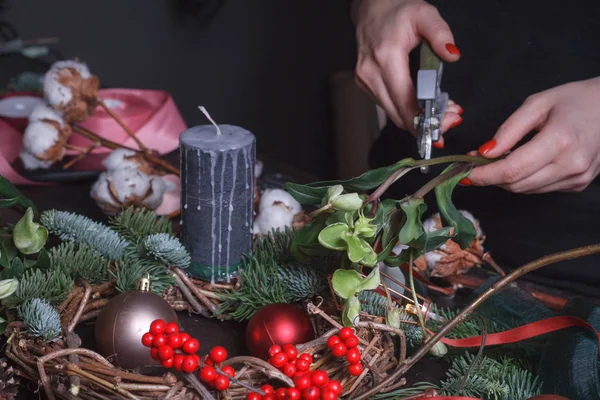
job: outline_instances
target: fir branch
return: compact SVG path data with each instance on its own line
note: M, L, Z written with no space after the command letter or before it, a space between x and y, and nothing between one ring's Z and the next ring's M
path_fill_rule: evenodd
M462 356L454 357L447 373L447 379L441 383L444 388L441 393L447 396L460 395L470 397L483 398L491 400L502 400L507 399L514 400L527 399L541 393L541 382L529 371L521 367L510 358L504 357L498 360L485 356L481 358L479 364L474 367L466 380L464 379L476 357L470 353L466 353ZM458 386L463 383L462 389L458 392Z
M143 208L129 207L117 215L109 219L109 224L115 232L125 239L133 243L137 243L150 235L162 233L172 235L172 227L169 219L165 217L156 215L154 211Z
M287 302L294 302L306 299L311 298L323 292L327 286L326 279L320 271L314 268L308 266L297 264L280 265L277 269L277 275L281 281L286 293Z
M20 281L14 296L18 304L20 304L38 298L46 301L54 305L59 304L69 293L73 286L73 280L62 271L52 269L44 271L38 269L34 270L30 269L25 271Z
M136 289L138 285L138 281L146 274L150 274L151 288L152 292L160 295L171 286L175 284L174 278L167 274L167 270L164 265L146 260L136 257L136 250L131 248L126 251L126 257L121 261L117 261L117 273L110 272L116 278L116 291L123 292Z
M262 263L254 256L243 258L240 274L240 288L233 291L228 291L222 294L224 301L217 312L218 314L227 313L231 307L235 308L234 312L227 314L232 318L239 321L247 320L257 311L264 306L275 303L287 303L288 301L283 284L277 273L278 266L273 258Z
M191 258L189 254L178 239L165 233L149 235L140 246L142 254L150 256L168 266L173 266L183 269L188 268L191 262Z
M74 280L81 278L86 280L91 284L97 284L105 282L110 278L109 270L110 262L93 250L83 244L77 248L75 244L71 242L64 242L59 245L51 249L49 253L52 268L56 270L60 271L69 276Z
M380 393L374 396L373 395L373 399L380 400L393 400L417 396L422 394L428 389L433 389L437 390L441 389L436 385L428 382L421 382L410 386L411 387L403 387L399 389L389 392L385 393Z
M481 335L481 324L478 320L471 318L467 318L448 333L447 337L453 339L459 339ZM452 320L460 311L460 309L452 309L443 307L439 307L433 304L430 310L446 320ZM485 319L485 321L488 333L497 333L505 329L493 320L480 316ZM443 325L443 323L435 320L429 320L427 324L428 328L435 332Z
M292 228L286 227L283 233L281 230L273 231L268 235L259 237L254 241L253 254L261 263L264 263L274 259L277 264L285 264L295 261L291 252L291 247L294 236L294 232Z
M121 259L124 250L129 244L126 240L122 239L118 234L103 224L95 222L88 218L77 214L61 211L51 210L43 213L41 217L41 222L52 233L56 235L65 241L71 241L77 244L84 243L105 257L111 260L117 260Z
M19 315L28 327L30 333L36 336L41 337L46 340L53 339L61 334L61 322L59 313L54 307L45 301L38 298L34 298L26 303L21 305L17 309Z

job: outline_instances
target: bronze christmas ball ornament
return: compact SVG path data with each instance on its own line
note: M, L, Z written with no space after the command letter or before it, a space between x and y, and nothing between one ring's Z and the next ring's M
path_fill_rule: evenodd
M144 366L161 366L160 362L151 358L149 349L142 344L141 339L144 334L149 331L151 322L157 319L179 323L176 313L173 309L165 300L149 291L149 280L145 278L140 281L138 290L121 293L112 299L102 310L96 321L95 334L96 344L98 352L114 364L125 369L133 369Z
M268 351L271 346L276 344L281 346L290 343L295 345L305 343L314 339L315 335L311 321L308 315L298 307L292 304L280 303L276 303L264 307L257 311L250 320L247 326L246 333L246 342L248 350L252 356L264 359L268 358Z

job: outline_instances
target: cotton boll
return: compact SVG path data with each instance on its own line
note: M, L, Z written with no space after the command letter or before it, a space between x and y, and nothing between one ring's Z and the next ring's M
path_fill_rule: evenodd
M24 151L21 151L20 158L23 163L24 167L28 170L42 169L46 169L50 167L53 163L52 161L45 161L37 159L34 155Z
M118 169L116 170L110 171L107 179L115 190L117 200L122 204L131 199L143 199L148 193L151 187L150 178L146 175L136 170L130 169Z
M398 243L393 249L392 251L396 256L400 254L403 250L407 249L409 246L402 244Z
M50 69L45 75L43 88L45 97L50 104L54 106L63 106L70 102L73 97L72 88L61 83L61 73L66 69L72 69L84 79L87 79L91 77L91 73L89 69L85 64L71 60L64 61L60 61L53 64Z
M59 131L51 124L45 122L37 121L36 122L30 123L25 130L23 140L23 148L30 153L36 155L40 156L46 153L51 148L56 145L59 140Z
M426 253L423 256L426 262L427 266L427 268L431 270L434 269L443 256L443 255L437 252L433 251Z
M52 109L49 105L45 103L41 103L35 107L28 117L29 123L38 122L50 121L54 121L59 123L62 128L65 124L65 123L62 117L56 110Z
M135 151L127 149L116 149L109 154L102 162L106 170L110 171L118 169L124 169L131 168L136 169L139 164L136 159L131 158L136 155Z
M151 209L156 209L162 204L164 195L173 184L168 182L157 176L153 176L155 177L151 177L150 184L152 189L152 193L142 202L147 207Z
M263 210L271 207L276 204L283 204L294 215L302 211L302 208L299 202L294 199L289 193L284 190L280 189L267 189L262 195L259 206L259 212L263 212Z
M283 232L286 228L292 226L294 217L294 213L285 207L274 205L273 206L264 208L255 219L253 229L254 234L268 235L273 230L277 231L278 230Z
M459 211L464 217L468 219L472 222L476 229L477 234L476 237L480 240L483 236L483 232L480 225L479 221L468 211L464 210L459 210Z

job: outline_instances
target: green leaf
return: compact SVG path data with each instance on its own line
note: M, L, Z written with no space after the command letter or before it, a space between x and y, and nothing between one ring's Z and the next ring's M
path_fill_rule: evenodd
M357 292L368 290L374 290L378 288L380 284L380 276L379 267L375 267L361 282L357 289Z
M339 269L334 272L331 280L332 284L334 290L337 295L344 299L348 299L353 296L358 292L363 279L360 273L354 270Z
M346 194L340 195L334 199L330 201L333 207L338 210L347 211L356 211L360 209L363 205L363 201L357 193L350 193Z
M8 326L8 321L1 317L0 318L0 335L4 334L7 324Z
M426 239L424 253L432 251L440 247L445 243L452 237L452 233L453 227L445 227L438 230L431 232L426 232Z
M13 294L16 290L18 286L18 280L13 278L11 279L5 279L0 281L0 299L3 299L8 297Z
M348 249L346 243L342 238L342 234L349 232L349 227L344 223L337 223L328 226L322 230L319 234L318 239L321 244L325 247L332 250L341 251Z
M20 193L14 185L4 177L0 176L0 195L6 199L17 199L15 205L19 205L25 209L30 208L32 209L35 217L37 218L38 214L34 204L30 200Z
M327 193L329 187L336 185L342 185L346 191L357 192L365 192L375 188L382 184L388 177L400 168L411 167L414 165L414 159L408 158L399 161L389 166L371 170L363 174L358 177L346 180L326 181L318 182L307 185L301 185L290 183L286 183L286 189L296 200L305 205L316 205L320 204L323 198Z
M352 228L354 224L354 218L355 212L336 211L327 217L326 224L331 225L338 223L343 223Z
M47 250L43 247L39 252L37 257L33 259L29 259L25 258L24 260L24 264L26 268L30 268L35 266L36 268L43 269L48 269L51 265L51 260Z
M351 296L346 300L343 311L343 324L346 326L353 326L355 320L359 317L361 310L361 305L359 299L355 296Z
M425 237L423 227L421 220L422 216L427 209L426 205L422 199L409 199L409 200L401 203L400 205L402 210L406 216L406 220L399 233L399 242L414 248L419 249L423 248L425 244Z
M325 250L318 240L319 234L326 226L327 215L320 215L308 224L307 224L299 231L295 235L290 249L293 256L300 261L307 261L312 257L316 255L323 254L323 250Z
M354 234L350 232L347 232L341 235L342 239L347 243L348 251L348 258L354 263L360 263L363 258L372 250L371 246L363 239Z
M14 198L0 199L0 208L8 208L13 206L17 204L19 200L17 197Z
M392 208L389 212L388 216L385 221L383 226L382 247L383 248L378 257L379 262L385 260L389 255L398 242L399 233L406 220L406 216L404 212L396 208Z
M372 267L376 265L378 261L378 256L376 252L369 246L371 250L364 256L360 263L361 264L367 266Z
M45 244L48 237L48 231L45 227L33 222L33 208L28 208L25 214L14 227L13 236L13 241L16 247L24 254L33 254L38 252Z
M462 215L453 204L451 199L452 193L459 181L469 175L471 168L468 170L459 174L435 187L435 191L437 202L440 212L443 221L454 228L454 234L452 240L459 244L462 249L465 249L471 245L476 236L476 229L470 220ZM443 172L444 173L455 167L455 163L446 168Z
M344 189L342 185L334 185L329 188L326 195L323 199L322 205L324 206L326 204L330 202L335 199L343 193Z
M3 237L0 241L0 266L6 268L10 267L12 260L17 256L18 252L17 248L15 247L11 237Z
M401 319L400 316L401 310L397 307L387 308L386 319L386 324L389 326L396 328L400 328Z

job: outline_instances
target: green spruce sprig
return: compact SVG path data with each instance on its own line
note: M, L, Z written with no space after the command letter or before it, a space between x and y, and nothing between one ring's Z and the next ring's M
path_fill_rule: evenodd
M113 230L119 234L123 238L133 243L137 243L150 235L163 233L169 235L173 234L170 220L163 216L157 216L154 211L142 208L129 207L117 215L109 219L109 224Z
M161 295L166 289L175 284L174 278L169 275L165 266L159 262L142 259L138 257L137 249L133 248L129 248L126 252L126 256L123 260L116 262L116 273L110 272L116 279L116 288L118 292L123 292L136 289L140 278L149 273L151 284L151 292Z
M64 242L50 250L49 254L51 261L51 268L55 270L60 271L69 276L74 280L80 278L84 279L91 284L99 284L110 280L110 261L101 256L96 252L82 243L78 248L73 242Z
M78 244L83 243L96 251L103 256L110 260L120 260L126 247L129 245L128 241L120 237L117 233L106 226L81 215L76 214L63 211L51 210L43 213L41 217L42 224L47 227L50 232L56 235L65 241L70 241Z
M71 292L73 285L73 279L60 270L50 270L30 269L25 271L14 294L14 299L18 305L37 298L48 302L53 305L57 305Z
M163 263L167 266L173 266L183 269L188 268L191 262L191 258L188 252L177 238L165 233L160 233L147 236L140 244L140 249L143 254L151 257Z
M60 316L57 310L49 303L39 298L35 298L18 307L17 310L19 315L28 327L28 331L33 335L48 340L58 337L62 332Z

